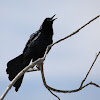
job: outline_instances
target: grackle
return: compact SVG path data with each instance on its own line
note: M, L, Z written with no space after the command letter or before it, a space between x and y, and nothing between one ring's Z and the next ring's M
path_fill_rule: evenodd
M11 60L7 63L7 67L6 71L8 75L9 80L12 81L17 74L23 69L27 66L28 66L31 60L33 61L31 62L33 62L39 58L43 57L43 56L48 45L52 44L53 40L52 41L53 33L53 22L56 18L54 19L55 14L54 16L50 18L46 18L43 22L39 30L32 34L31 35L28 41L29 42L27 42L22 54L21 54L15 58ZM15 83L13 86L15 87L15 88L16 93L21 85L24 75L22 75Z

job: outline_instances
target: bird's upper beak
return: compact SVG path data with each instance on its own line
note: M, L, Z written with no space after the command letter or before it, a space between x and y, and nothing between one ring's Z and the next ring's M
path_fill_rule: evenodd
M56 14L51 17L51 21L53 21L56 20L57 18L54 18ZM54 18L54 19L53 18Z

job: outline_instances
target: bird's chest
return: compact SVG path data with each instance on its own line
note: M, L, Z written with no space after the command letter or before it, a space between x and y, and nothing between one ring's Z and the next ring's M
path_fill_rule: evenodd
M49 37L43 35L42 37L41 34L38 38L34 39L28 47L24 55L25 55L26 58L29 57L33 59L33 61L39 58L43 57L44 54L48 45L50 45L52 42L52 37L49 36Z
M43 56L48 45L50 45L52 42L52 38L48 37L50 38L46 37L41 37L39 38L35 41L35 45L34 45L32 50L33 54L33 55L37 55L41 57Z
M36 46L35 45L36 49L37 52L44 51L46 50L47 46L51 44L52 43L52 39L50 38L40 38L38 41L37 39Z

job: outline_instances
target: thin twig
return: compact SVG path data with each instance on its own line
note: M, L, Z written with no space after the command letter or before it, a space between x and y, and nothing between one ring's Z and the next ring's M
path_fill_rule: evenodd
M53 88L47 85L45 78L44 73L43 67L41 67L41 71L42 79L44 86L50 90L51 90L55 92L64 93L70 93L77 92L81 90L89 85L93 85L100 88L100 86L98 84L91 82L83 86L82 87L83 84L83 80L81 84L82 84L81 87L77 88L79 89L71 90L61 90ZM92 68L98 57L100 53L100 52L99 52L96 57L92 64L92 65L89 70L85 78L85 81L90 72Z
M74 35L80 31L82 29L95 20L100 17L100 15L97 16L91 20L81 27L74 32L67 36L59 40L52 44L50 45L52 46L68 38Z
M80 86L80 88L81 88L88 76L95 63L100 53L100 50L99 52L96 56L88 72L82 82Z
M81 87L81 89L82 89L89 85L93 85L99 88L100 88L100 85L99 85L95 83L91 82Z
M47 88L49 92L59 100L61 99L56 95L49 89Z

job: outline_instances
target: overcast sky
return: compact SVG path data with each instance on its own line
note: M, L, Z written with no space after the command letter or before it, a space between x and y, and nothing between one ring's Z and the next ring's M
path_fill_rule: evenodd
M26 43L29 38L30 34L33 33L38 30L43 21L46 17L50 17L54 15L55 14L58 19L54 22L53 26L54 30L54 34L53 38L54 42L70 34L76 30L90 20L100 14L100 0L15 0L0 0L0 48L1 46L0 53L0 96L9 84L10 82L6 73L6 65L8 61L21 54ZM83 29L77 34L70 38L56 45L52 48L45 61L44 65L45 75L48 85L60 89L69 90L78 88L82 80L85 76L93 61L96 55L96 53L98 53L100 49L100 18L99 18L93 22ZM32 72L34 73L29 73L25 74L24 80L21 87L17 94L14 90L14 88L12 88L6 97L5 100L58 100L50 94L45 88L43 85L40 72ZM57 93L58 96L63 100L99 100L100 98L100 89L93 86L90 86L77 93L67 94L62 94ZM99 57L92 70L85 84L91 81L95 82L100 85L100 57Z

